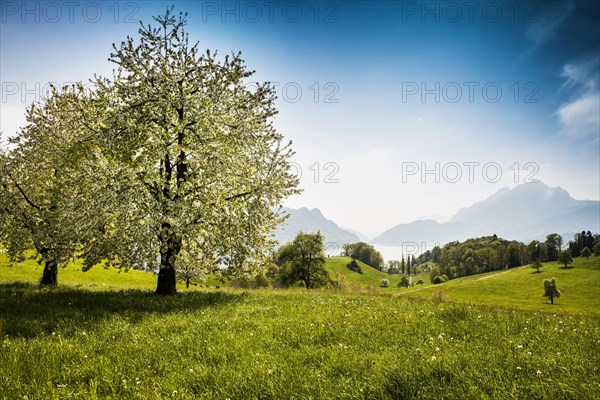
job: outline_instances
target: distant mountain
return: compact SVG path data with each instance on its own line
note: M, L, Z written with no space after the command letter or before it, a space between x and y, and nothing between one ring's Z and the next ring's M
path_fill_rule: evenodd
M275 239L282 245L293 240L298 232L313 233L319 231L323 234L326 244L336 243L339 249L344 243L353 243L361 241L359 237L354 233L340 227L332 221L325 218L319 209L315 208L311 210L303 207L299 209L284 208L283 211L289 215L275 235Z
M384 244L399 244L409 242L444 243L455 240L463 240L470 237L496 234L505 238L526 241L544 238L547 234L555 232L560 234L569 241L574 233L584 230L600 231L600 201L583 201L574 199L562 187L550 188L541 182L517 185L514 189L502 188L487 199L460 210L446 223L439 223L429 220L422 220L395 226L372 240L373 243Z

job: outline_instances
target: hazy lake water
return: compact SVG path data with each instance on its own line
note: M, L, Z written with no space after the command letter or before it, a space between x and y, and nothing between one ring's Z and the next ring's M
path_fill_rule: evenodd
M402 256L406 257L414 255L416 257L425 252L432 249L437 245L441 245L438 243L426 243L406 242L401 245L387 245L373 244L376 250L380 252L386 262L390 260L401 260Z

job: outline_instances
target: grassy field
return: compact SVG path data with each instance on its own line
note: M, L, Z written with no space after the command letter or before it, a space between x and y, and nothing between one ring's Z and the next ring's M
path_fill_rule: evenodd
M98 266L92 268L86 272L82 272L82 263L80 259L67 264L66 268L59 268L58 273L58 281L59 285L74 285L100 289L105 288L123 288L152 289L156 288L156 282L157 278L154 274L136 270L131 270L125 271L112 268L105 268ZM43 265L38 264L36 260L29 258L22 262L17 264L10 264L7 259L0 258L0 283L15 282L21 282L38 283L42 277Z
M575 312L589 314L600 315L600 257L591 257L587 259L577 257L567 270L562 264L555 262L544 263L539 273L528 266L515 268L510 270L492 272L453 280L437 285L420 288L400 289L403 296L414 298L429 298L437 291L442 291L449 301L461 303L472 303L540 311L559 312ZM557 278L558 286L562 293L561 297L555 300L555 304L551 305L548 299L543 297L543 279Z
M332 291L278 290L182 289L177 297L160 297L152 294L156 277L137 271L121 272L96 268L84 273L75 264L59 271L59 288L39 288L36 283L41 272L36 263L0 268L0 398L11 399L79 398L184 399L322 399L442 399L600 399L600 316L588 306L575 311L566 300L576 295L568 282L582 282L599 268L592 261L578 260L574 269L562 270L548 263L543 270L565 284L557 306L545 306L540 283L547 273L533 274L537 289L533 295L543 311L509 308L510 303L500 295L496 298L501 307L475 304L475 286L507 279L509 290L520 290L508 276L532 275L530 269L514 270L502 275L481 275L422 289L386 289L370 295ZM443 287L449 301L430 301L432 291ZM493 293L487 285L480 301L493 303ZM371 271L361 278L378 283L378 276Z

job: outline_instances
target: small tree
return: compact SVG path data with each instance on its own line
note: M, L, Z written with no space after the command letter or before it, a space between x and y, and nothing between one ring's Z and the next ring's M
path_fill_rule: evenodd
M298 281L302 281L307 289L312 289L326 284L329 280L329 276L324 267L326 261L325 260L323 237L320 232L313 234L300 232L292 242L281 247L278 252L277 259L278 263L283 266L280 271L281 280L284 285L289 286L294 284Z
M380 282L380 286L385 288L389 287L390 282L389 281L388 279L382 279Z
M544 265L539 261L541 260L537 259L535 260L534 260L532 264L531 263L532 268L536 269L536 272L539 273L540 273L540 268Z
M571 252L568 250L564 250L559 253L559 261L565 265L565 268L567 268L569 264L573 262L573 258Z
M583 257L585 257L587 260L592 254L592 253L588 247L584 247L581 251L580 255Z
M554 297L558 298L561 294L557 286L556 278L552 278L551 280L545 279L544 282L544 292L545 290L544 296L550 298L551 304L554 304Z
M600 241L594 245L592 250L594 255L596 256L600 256Z

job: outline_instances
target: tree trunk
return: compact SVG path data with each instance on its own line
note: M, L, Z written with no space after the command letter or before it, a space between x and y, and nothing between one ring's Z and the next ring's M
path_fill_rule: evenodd
M550 296L551 304L555 304L553 302L553 297L555 297L551 294Z
M190 283L190 279L186 279L186 289L189 289Z
M45 264L42 277L39 285L57 286L57 280L58 266L56 260L46 260Z
M181 247L181 238L176 235L171 229L170 224L163 224L163 231L160 238L161 240L161 264L159 272L157 285L156 294L169 295L173 295L177 293L176 286L176 277L175 264L176 258L180 251Z

